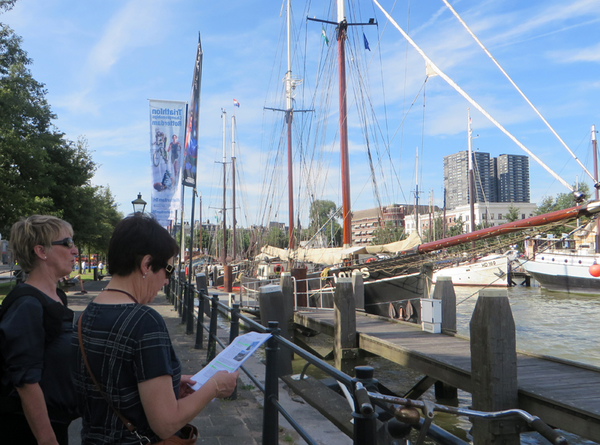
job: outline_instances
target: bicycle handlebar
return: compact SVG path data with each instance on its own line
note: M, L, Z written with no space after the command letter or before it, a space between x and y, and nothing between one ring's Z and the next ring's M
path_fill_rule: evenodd
M490 419L517 416L523 419L531 428L539 433L554 445L568 445L568 441L561 433L544 423L540 418L520 409L515 409L493 412L486 412L468 409L452 407L422 401L384 395L372 392L367 392L368 397L372 399L399 405L411 408L418 408L426 415L432 406L434 411L457 415ZM395 409L395 414L396 418L401 421L403 420L399 409Z
M374 410L369 397L369 394L365 387L360 382L356 382L356 389L355 393L357 406L360 413L366 416L370 416L373 414Z

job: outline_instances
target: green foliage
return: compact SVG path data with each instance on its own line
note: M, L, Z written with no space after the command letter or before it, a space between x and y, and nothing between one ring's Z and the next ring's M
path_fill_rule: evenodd
M373 233L373 237L371 241L371 245L377 245L386 244L397 241L401 240L404 236L404 230L401 226L397 226L388 220L384 227L380 227L376 229Z
M508 213L504 216L507 222L513 222L518 220L521 219L520 209L516 207L511 204L508 208Z
M539 215L569 208L577 206L577 204L572 193L571 192L557 194L555 198L548 196L549 197L544 197L542 201L538 206L535 213ZM567 233L571 231L572 227L564 225L558 226L548 231L548 232L559 236L563 233ZM580 183L578 186L578 190L584 194L586 200L591 196L590 188L586 183ZM585 222L588 218L583 218L581 222Z
M81 136L77 142L68 141L51 123L55 116L46 100L44 85L34 80L27 66L32 62L21 47L21 39L6 25L0 23L0 233L8 235L11 225L21 217L26 217L32 214L51 214L62 218L71 223L75 233L74 239L81 249L83 245L99 253L106 249L113 227L121 218L109 190L89 184L97 167L92 160L87 141ZM0 0L0 10L10 8L14 3Z
M288 237L286 235L285 231L278 227L271 227L267 234L266 240L266 244L275 247L282 248L286 248L289 243Z
M341 227L334 216L338 209L333 201L327 200L314 200L309 211L310 222L308 232L308 237L311 238L320 231L328 241L328 245L334 245L339 246L342 242L342 232Z

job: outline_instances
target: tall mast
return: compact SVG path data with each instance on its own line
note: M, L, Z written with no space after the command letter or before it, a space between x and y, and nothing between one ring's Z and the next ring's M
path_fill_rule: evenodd
M595 184L598 184L598 167L597 146L595 125L592 125L591 130L591 138L593 151L594 169L594 176ZM600 219L598 219L596 226L596 253L600 252ZM599 199L599 192L598 187L595 187L595 198L597 202Z
M419 227L419 201L418 178L418 163L419 157L418 152L418 148L417 146L416 153L416 165L415 169L416 175L415 173L416 178L415 197L415 226L418 234L420 235L421 233Z
M223 135L223 140L222 144L223 150L222 160L223 164L223 198L222 217L223 239L223 248L221 258L222 264L226 266L227 250L227 242L226 219L226 154L226 113L225 109L222 109Z
M347 27L347 23L345 13L345 0L337 0L338 25L337 29L338 51L339 79L339 98L340 142L341 164L342 188L343 220L343 246L348 248L351 244L351 215L350 182L348 148L346 89L345 54L345 43Z
M289 212L289 248L292 249L295 247L294 236L294 214L293 191L293 165L292 142L292 124L293 116L292 93L291 56L291 0L287 0L287 61L286 84L286 108L285 115L287 127L288 172L288 190Z
M231 155L232 163L232 229L232 252L233 250L232 257L235 262L237 252L236 245L236 188L235 184L236 178L235 163L236 159L235 152L235 114L232 115L232 129L231 133L232 141L232 157Z
M474 209L475 197L474 174L473 169L472 137L471 121L470 114L470 110L468 107L468 174L469 192L470 214L470 232L475 232L475 213Z

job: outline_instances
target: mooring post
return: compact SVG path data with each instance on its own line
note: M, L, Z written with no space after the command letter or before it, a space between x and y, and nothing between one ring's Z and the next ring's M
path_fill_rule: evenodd
M485 289L480 291L470 324L472 401L474 410L489 411L498 411L507 409L518 408L517 360L515 326L506 290L496 289ZM520 445L518 421L502 419L496 420L474 419L473 436L475 445Z
M278 445L279 428L278 423L279 412L273 401L278 400L278 370L279 366L278 353L279 348L277 340L273 337L267 340L265 351L266 355L265 386L265 393L263 419L263 445ZM267 332L274 334L278 333L278 322L269 322Z
M433 294L433 299L441 300L442 318L441 327L442 333L452 335L456 333L456 296L451 277L439 277L436 282ZM458 396L457 388L449 385L441 381L435 381L435 395L436 399L456 399Z
M261 324L267 328L272 321L276 321L280 327L281 335L288 340L291 340L291 333L288 329L289 314L291 306L291 302L286 302L280 285L267 285L259 288L259 300ZM280 363L278 370L280 376L292 374L292 352L287 348L283 348L278 355Z
M456 327L456 296L451 277L439 277L436 282L433 294L433 299L441 300L442 316L442 332L448 334L455 334L457 330Z
M353 270L352 275L352 281L353 291L355 302L355 308L357 309L364 310L364 284L363 277L361 272L357 270Z
M210 320L209 331L208 343L207 348L207 363L214 359L216 355L216 343L218 315L218 306L219 298L217 294L214 294L212 298L211 316Z
M352 278L338 278L334 296L334 327L335 331L334 346L334 359L336 368L349 375L353 375L356 362L358 357L356 327L356 320L354 296L352 285Z

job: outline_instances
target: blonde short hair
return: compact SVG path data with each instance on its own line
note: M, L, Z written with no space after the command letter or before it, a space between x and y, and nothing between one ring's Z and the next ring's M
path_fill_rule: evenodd
M34 246L41 245L48 248L52 247L51 243L53 242L63 229L67 229L72 237L73 233L72 226L67 222L56 217L48 215L33 215L27 218L23 218L14 224L11 229L10 238L10 247L18 264L26 273L30 273L35 267L37 260L37 256L34 251Z

